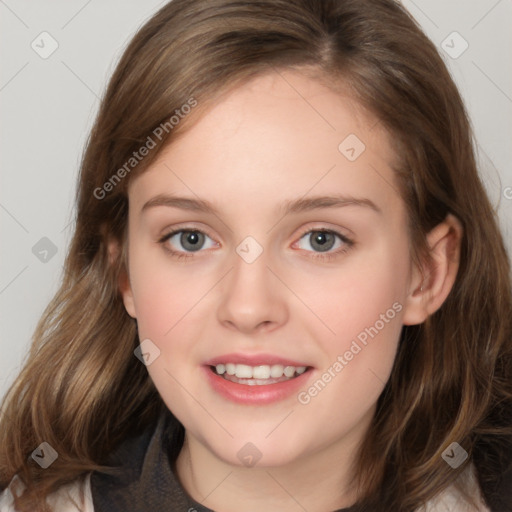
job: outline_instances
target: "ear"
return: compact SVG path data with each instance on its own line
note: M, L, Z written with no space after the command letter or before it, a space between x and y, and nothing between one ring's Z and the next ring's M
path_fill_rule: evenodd
M136 318L134 300L128 273L125 263L123 262L118 281L119 290L122 296L124 305L127 312L132 318ZM108 244L109 263L112 265L121 255L121 250L119 246L119 241L111 239Z
M459 220L453 214L448 214L445 220L434 228L427 236L432 263L425 263L422 269L415 268L413 274L405 303L404 314L402 319L403 325L414 325L423 323L426 319L441 307L451 290L456 278L460 259L460 247L463 234L463 229Z

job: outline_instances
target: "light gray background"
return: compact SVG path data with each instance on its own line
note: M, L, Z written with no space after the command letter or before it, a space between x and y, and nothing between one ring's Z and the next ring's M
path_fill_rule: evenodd
M135 31L165 2L160 1L82 0L26 1L16 0L0 0L0 48L2 63L0 70L1 150L0 229L2 259L0 265L0 398L19 371L30 344L31 335L44 308L57 289L65 254L71 236L74 194L78 167L84 144L99 105L99 99L124 47ZM512 80L510 53L512 49L512 0L403 0L406 6L438 47L449 67L464 98L472 120L478 145L482 177L498 213L508 248L512 254ZM43 237L50 238L58 252L45 263L33 254L32 247ZM49 39L41 40L40 33L47 31L58 43L57 51L44 60L31 46L32 42L49 49ZM444 49L456 56L465 47L464 39L469 46L459 57L453 59Z

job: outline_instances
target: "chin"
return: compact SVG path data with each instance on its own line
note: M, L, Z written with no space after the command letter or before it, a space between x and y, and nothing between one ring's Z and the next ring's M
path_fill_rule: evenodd
M251 438L248 434L243 439L237 438L209 443L205 443L206 448L218 458L230 465L249 468L254 467L260 468L281 467L292 463L297 460L303 455L302 450L295 444L285 443L282 436L271 440L258 437Z

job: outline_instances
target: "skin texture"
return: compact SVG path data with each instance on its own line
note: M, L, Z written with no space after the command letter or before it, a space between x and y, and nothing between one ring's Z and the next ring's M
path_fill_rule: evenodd
M394 158L386 131L350 98L336 93L296 70L259 76L225 96L161 154L148 171L133 180L129 188L128 270L120 285L127 312L138 321L140 340L149 338L162 352L147 369L161 396L186 429L186 440L177 462L177 473L188 494L209 508L225 512L238 510L327 511L353 505L358 494L347 486L352 461L374 413L376 402L390 375L402 325L420 323L443 303L456 277L461 227L451 215L428 235L436 265L421 272L411 264L405 206L397 191L392 168ZM228 401L211 389L200 368L208 359L233 352L274 354L313 366L305 391L345 353L359 334L384 316L389 320L308 404L299 403L297 395L269 405L242 405ZM339 194L372 201L380 211L356 204L285 214L280 206L287 200ZM209 200L218 211L216 215L164 206L141 209L145 203L161 193ZM329 254L338 253L330 261L312 240L317 229L334 230L353 241L351 246L336 237ZM195 252L180 244L180 234L161 244L160 238L177 228L202 231L206 236ZM365 150L352 162L337 147L351 133L365 144ZM235 250L247 236L253 237L264 251L249 264ZM249 441L262 453L256 467L245 467L236 454ZM176 259L164 247L192 256L187 259ZM396 304L392 320L385 313Z

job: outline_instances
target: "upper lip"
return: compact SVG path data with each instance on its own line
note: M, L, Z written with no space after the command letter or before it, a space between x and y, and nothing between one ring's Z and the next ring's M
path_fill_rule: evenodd
M214 366L221 364L231 363L234 364L244 364L249 366L278 365L300 367L308 367L309 365L304 363L271 354L252 354L230 353L232 354L227 354L213 358L205 362L205 365Z

